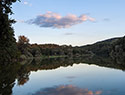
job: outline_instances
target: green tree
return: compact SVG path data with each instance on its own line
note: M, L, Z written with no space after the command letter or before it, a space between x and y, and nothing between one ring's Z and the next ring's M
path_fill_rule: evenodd
M12 24L16 22L14 20L9 18L9 15L12 15L13 13L11 9L12 8L11 5L18 0L0 0L0 61L3 62L7 61L11 61L17 58L17 48L16 41L14 37L14 31L12 27Z

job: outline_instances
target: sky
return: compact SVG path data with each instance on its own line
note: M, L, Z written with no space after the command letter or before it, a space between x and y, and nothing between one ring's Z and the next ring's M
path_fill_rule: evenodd
M13 27L15 31L15 36L17 40L19 35L24 35L30 39L30 43L47 44L53 44L79 46L95 43L95 42L115 37L121 37L125 35L125 6L125 0L21 0L21 2L17 2L13 4L12 9L14 13L14 14L9 17L16 19L17 23L13 25Z

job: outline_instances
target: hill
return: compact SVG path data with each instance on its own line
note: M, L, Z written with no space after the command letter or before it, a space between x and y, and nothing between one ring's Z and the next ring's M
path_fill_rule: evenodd
M88 45L77 47L79 46L74 47L65 45L61 45L60 47L60 45L52 44L31 44L29 43L29 39L28 39L23 36L23 40L22 37L18 43L17 42L18 48L19 49L21 53L21 57L22 59L25 58L25 59L29 58L33 57L32 58L40 57L44 58L42 57L63 57L76 58L80 57L85 58L91 58L96 56L97 57L110 58L116 62L119 63L124 63L125 61L125 37L114 38L105 40L104 41L100 41L90 45ZM24 37L25 39L23 42Z

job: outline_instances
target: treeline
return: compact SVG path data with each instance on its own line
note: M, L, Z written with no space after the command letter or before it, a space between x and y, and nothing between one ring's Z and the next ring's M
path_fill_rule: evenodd
M64 45L48 44L31 44L29 43L29 39L27 37L23 36L19 36L19 41L18 39L17 45L21 55L21 59L25 59L34 58L32 57L36 58L41 57L39 58L48 57L71 57L69 58L76 57L80 57L84 58L88 57L91 58L95 56L107 58L111 58L116 61L118 62L116 63L122 63L120 62L124 63L125 61L125 37L109 39L104 41L101 41L91 45L87 45L78 47L79 46L73 47L71 45L67 46L69 45Z
M21 54L21 58L28 58L37 57L41 57L54 56L52 57L57 56L72 56L72 53L71 53L73 49L72 50L72 46L67 46L65 45L61 46L54 44L38 44L40 45L36 44L31 44L29 43L29 39L27 37L23 36L19 36L19 39L17 43L18 49L19 50Z
M24 59L32 58L35 57L35 58L38 57L70 57L77 56L75 57L85 56L91 56L92 54L92 52L87 50L84 50L78 47L72 47L71 45L67 46L69 45L65 45L49 44L31 44L29 43L29 39L27 37L23 36L19 36L18 43L17 41L18 50L19 50L21 54L21 58Z

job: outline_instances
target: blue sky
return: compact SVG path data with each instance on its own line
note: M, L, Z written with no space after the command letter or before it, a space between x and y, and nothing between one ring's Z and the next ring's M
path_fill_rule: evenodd
M13 9L14 15L10 17L12 17L17 20L17 23L13 25L13 26L15 30L15 35L17 39L19 35L24 35L28 37L30 39L30 43L37 43L41 44L50 43L60 44L60 45L64 44L76 46L80 46L82 45L89 44L102 40L114 37L124 36L125 32L125 11L124 13L125 7L125 0L21 0L21 2L16 2L18 3L13 4ZM54 17L60 17L58 18L60 19L51 17L51 19L47 17L52 15L54 15ZM26 22L30 21L30 23ZM83 17L84 19L81 18Z

